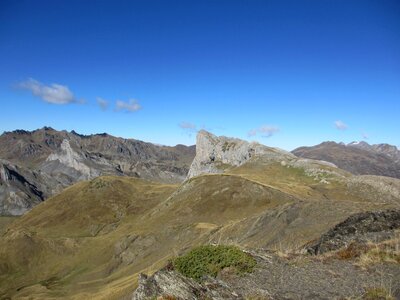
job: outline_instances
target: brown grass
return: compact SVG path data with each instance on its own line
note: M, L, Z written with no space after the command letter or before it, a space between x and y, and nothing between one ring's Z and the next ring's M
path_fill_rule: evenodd
M374 264L383 263L391 263L400 264L400 252L387 243L377 244L371 245L369 249L360 255L357 261L358 266L367 267Z
M371 288L367 289L366 293L364 294L362 299L365 300L395 300L395 299L391 293L391 292L386 289L382 287L374 287L376 288Z
M354 242L347 246L348 247L343 248L336 252L336 258L343 260L348 260L360 257L363 254L368 251L369 247L367 245Z

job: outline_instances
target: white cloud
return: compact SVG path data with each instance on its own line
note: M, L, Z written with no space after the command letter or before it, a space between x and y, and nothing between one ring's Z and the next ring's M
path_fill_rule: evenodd
M265 137L267 138L270 137L276 133L280 131L279 127L270 125L262 125L261 127L253 129L249 131L248 132L248 136L251 137L255 136L260 133L261 137Z
M134 112L139 110L142 108L140 104L135 100L133 99L131 99L127 102L126 102L119 100L116 101L116 110L119 111Z
M279 132L279 128L275 126L271 126L265 125L267 126L262 126L259 130L259 131L263 137L270 137L276 133Z
M34 95L40 98L46 102L53 104L65 104L77 102L82 102L77 100L71 91L68 87L60 84L54 83L50 85L46 85L30 77L28 80L21 82L17 85L18 88L28 90Z
M335 126L338 130L342 130L343 131L347 129L348 129L348 125L341 121L342 120L338 120L334 122Z
M97 100L96 98L97 103L99 106L103 111L107 110L109 103L108 101L102 98L98 97L97 96Z

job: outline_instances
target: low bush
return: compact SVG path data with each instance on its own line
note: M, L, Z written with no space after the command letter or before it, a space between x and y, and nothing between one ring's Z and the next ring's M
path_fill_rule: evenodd
M207 245L194 248L190 252L183 256L179 257L172 261L174 268L183 275L195 279L197 282L201 280L203 276L207 275L215 277L222 269L227 268L233 269L238 274L242 274L248 272L252 272L256 264L255 259L249 254L242 251L238 248L233 246L219 246Z

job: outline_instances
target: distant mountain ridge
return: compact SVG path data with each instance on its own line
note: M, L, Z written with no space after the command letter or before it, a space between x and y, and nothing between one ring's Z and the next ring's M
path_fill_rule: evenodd
M92 179L101 175L124 175L169 183L175 183L183 181L188 173L189 167L195 155L195 146L178 145L173 147L156 145L132 139L124 139L105 134L82 135L75 132L59 131L49 127L44 128L32 131L18 130L3 133L0 138L0 214L20 215L38 203L60 191L64 188L78 181Z
M378 153L384 154L390 157L396 161L396 162L400 162L400 150L396 146L385 143L377 144L373 144L371 145L364 141L359 141L361 142L354 142L347 144L347 146L352 147L354 147L371 151Z
M347 144L328 141L314 146L297 148L291 152L297 156L312 159L324 160L332 163L345 170L357 175L376 175L400 178L400 150L395 146L387 144L379 144L371 145L363 141L359 142L354 142Z

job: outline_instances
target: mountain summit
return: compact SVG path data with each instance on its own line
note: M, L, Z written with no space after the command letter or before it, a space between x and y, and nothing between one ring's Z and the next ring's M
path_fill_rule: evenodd
M283 150L268 147L255 142L249 142L239 139L222 136L218 137L204 130L198 132L196 140L196 155L188 174L188 178L206 173L222 173L226 167L239 166L246 162L253 157L262 155L267 156L278 161L295 157L294 155Z

